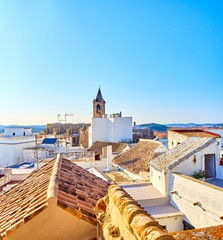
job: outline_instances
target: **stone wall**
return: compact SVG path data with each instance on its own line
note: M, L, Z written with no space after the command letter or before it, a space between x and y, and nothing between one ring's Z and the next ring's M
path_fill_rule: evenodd
M168 130L168 148L170 149L176 146L185 140L189 138L189 137L180 133L174 131Z
M139 139L153 139L155 138L154 131L148 128L136 129L133 128L133 142L137 143L138 141L139 143Z
M87 127L83 127L83 128L79 130L79 142L80 146L83 146L85 148L89 148L89 128Z

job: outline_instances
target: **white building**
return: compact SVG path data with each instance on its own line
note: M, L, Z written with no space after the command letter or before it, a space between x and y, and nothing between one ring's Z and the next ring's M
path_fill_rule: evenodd
M170 204L184 214L184 229L201 228L222 224L223 207L222 204L223 194L222 188L209 183L210 181L214 180L219 183L223 184L223 166L219 165L220 159L219 157L220 145L216 138L195 137L191 137L170 150L154 159L149 163L151 175L150 176L151 182L161 193L170 198ZM206 171L206 182L193 178L192 176L195 171L198 172L199 170Z
M120 113L118 113L110 115L105 114L105 105L106 103L102 96L101 92L99 87L99 89L96 97L97 98L93 100L93 117L91 123L91 127L89 127L89 148L94 142L98 141L111 142L132 142L132 133L133 129L132 122L132 117L122 117L121 111Z
M35 145L35 137L32 133L32 132L31 128L6 128L4 132L4 134L0 135L0 167L10 166L11 165L15 164L19 164L23 162L22 149L25 148L30 147Z
M104 116L103 118L92 118L92 121L91 126L89 129L89 146L91 146L94 142L98 141L115 142L131 142L132 140L132 117L124 117L118 116L114 115L116 116L108 117Z

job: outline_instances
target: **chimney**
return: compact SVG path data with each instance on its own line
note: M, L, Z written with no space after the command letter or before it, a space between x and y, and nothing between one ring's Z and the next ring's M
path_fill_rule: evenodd
M110 171L112 170L112 146L110 145L108 146L107 147L107 170Z

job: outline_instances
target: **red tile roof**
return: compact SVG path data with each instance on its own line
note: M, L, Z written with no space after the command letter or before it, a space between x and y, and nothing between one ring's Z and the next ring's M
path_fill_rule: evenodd
M185 231L180 232L170 233L176 240L186 240L184 239L191 240L222 240L223 238L223 225L217 225L219 226L214 226L210 227L197 229Z
M130 149L123 152L120 156L116 157L113 159L113 163L117 164L122 168L126 169L126 170L135 174L139 174L139 172L148 168L148 163L153 159L163 153L164 150L161 150L161 152L156 152L156 151L162 144L161 142L152 140L144 139L140 139L140 141L134 146Z
M221 136L219 134L213 133L212 132L201 129L171 129L168 131L172 131L180 133L189 137L208 137L221 138Z
M51 198L56 198L57 205L65 209L72 214L95 225L96 225L96 218L94 208L98 200L107 194L108 183L99 178L66 159L63 159L58 155L57 159L53 159L37 171L33 172L24 180L0 196L0 237L7 236L21 226L45 209L48 205Z

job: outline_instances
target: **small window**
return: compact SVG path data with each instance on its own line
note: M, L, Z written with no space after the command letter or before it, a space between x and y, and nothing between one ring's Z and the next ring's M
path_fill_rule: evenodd
M13 136L15 136L15 132L13 132Z
M161 180L161 176L159 176L159 180Z
M97 106L97 113L100 113L100 108L101 108L99 104Z
M23 134L25 137L25 132Z

